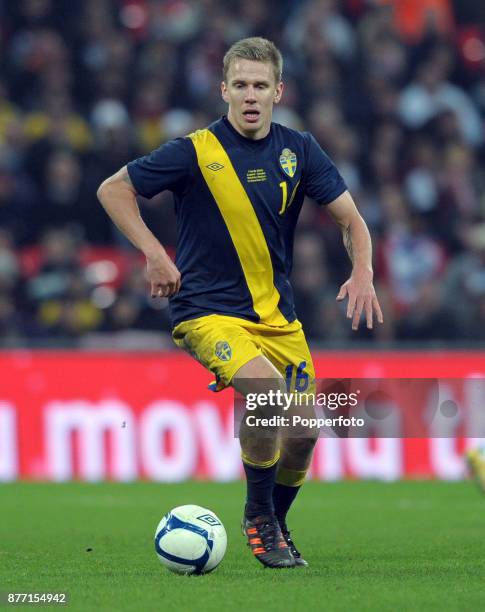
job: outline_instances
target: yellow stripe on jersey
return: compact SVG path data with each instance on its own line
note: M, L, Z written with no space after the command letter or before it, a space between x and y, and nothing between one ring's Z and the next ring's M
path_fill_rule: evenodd
M211 131L206 129L197 131L189 135L194 145L200 170L222 215L239 258L246 281L253 300L253 308L263 322L269 325L280 326L289 323L277 307L281 296L274 284L273 269L270 253L263 232L252 204L225 150L217 138Z

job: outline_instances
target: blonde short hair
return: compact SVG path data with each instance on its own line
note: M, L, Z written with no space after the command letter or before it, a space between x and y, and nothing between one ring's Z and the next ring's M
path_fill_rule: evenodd
M271 63L273 67L276 83L280 82L282 77L283 63L282 55L273 42L261 37L250 37L234 43L226 53L223 60L223 80L227 83L227 76L230 65L233 60L237 58L245 59L254 61L267 62Z

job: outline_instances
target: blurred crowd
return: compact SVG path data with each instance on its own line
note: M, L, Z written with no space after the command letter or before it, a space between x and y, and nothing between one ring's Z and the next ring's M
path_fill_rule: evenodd
M142 259L111 224L95 198L98 185L127 162L156 148L160 143L207 125L226 111L219 94L222 58L230 43L247 36L262 35L273 40L283 52L285 90L282 103L275 109L274 120L294 128L310 130L339 167L369 226L374 241L376 286L385 315L385 324L371 334L365 330L353 334L335 297L350 268L340 235L324 210L309 202L304 205L295 246L294 285L297 311L312 344L345 347L351 337L361 342L484 345L485 326L485 3L467 0L121 0L0 0L0 346L168 347L170 325L166 301L149 298ZM170 193L139 201L144 219L171 253L175 252L176 223Z

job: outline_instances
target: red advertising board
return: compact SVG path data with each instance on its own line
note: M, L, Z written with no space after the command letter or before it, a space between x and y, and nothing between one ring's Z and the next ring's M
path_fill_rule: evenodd
M216 394L206 389L211 375L190 358L181 353L139 354L14 351L0 354L0 482L21 479L62 480L79 479L94 481L108 479L126 481L143 478L161 481L177 481L189 478L204 478L222 481L241 477L239 442L233 435L233 393L229 390ZM458 479L464 476L463 450L478 443L475 439L458 437L440 438L425 437L420 439L359 439L323 438L318 441L310 476L322 480L336 480L348 477L392 480L403 478L435 478ZM467 379L485 376L485 352L428 353L420 352L332 352L314 354L317 376L324 378L454 378Z

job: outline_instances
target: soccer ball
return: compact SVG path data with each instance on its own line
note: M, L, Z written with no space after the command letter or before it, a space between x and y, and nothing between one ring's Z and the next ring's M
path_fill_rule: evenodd
M207 573L215 569L223 559L227 544L227 537L225 529L222 523L214 513L207 509L196 505L185 505L174 508L163 517L156 528L155 537L155 550L161 562L171 571L182 574L200 574Z

